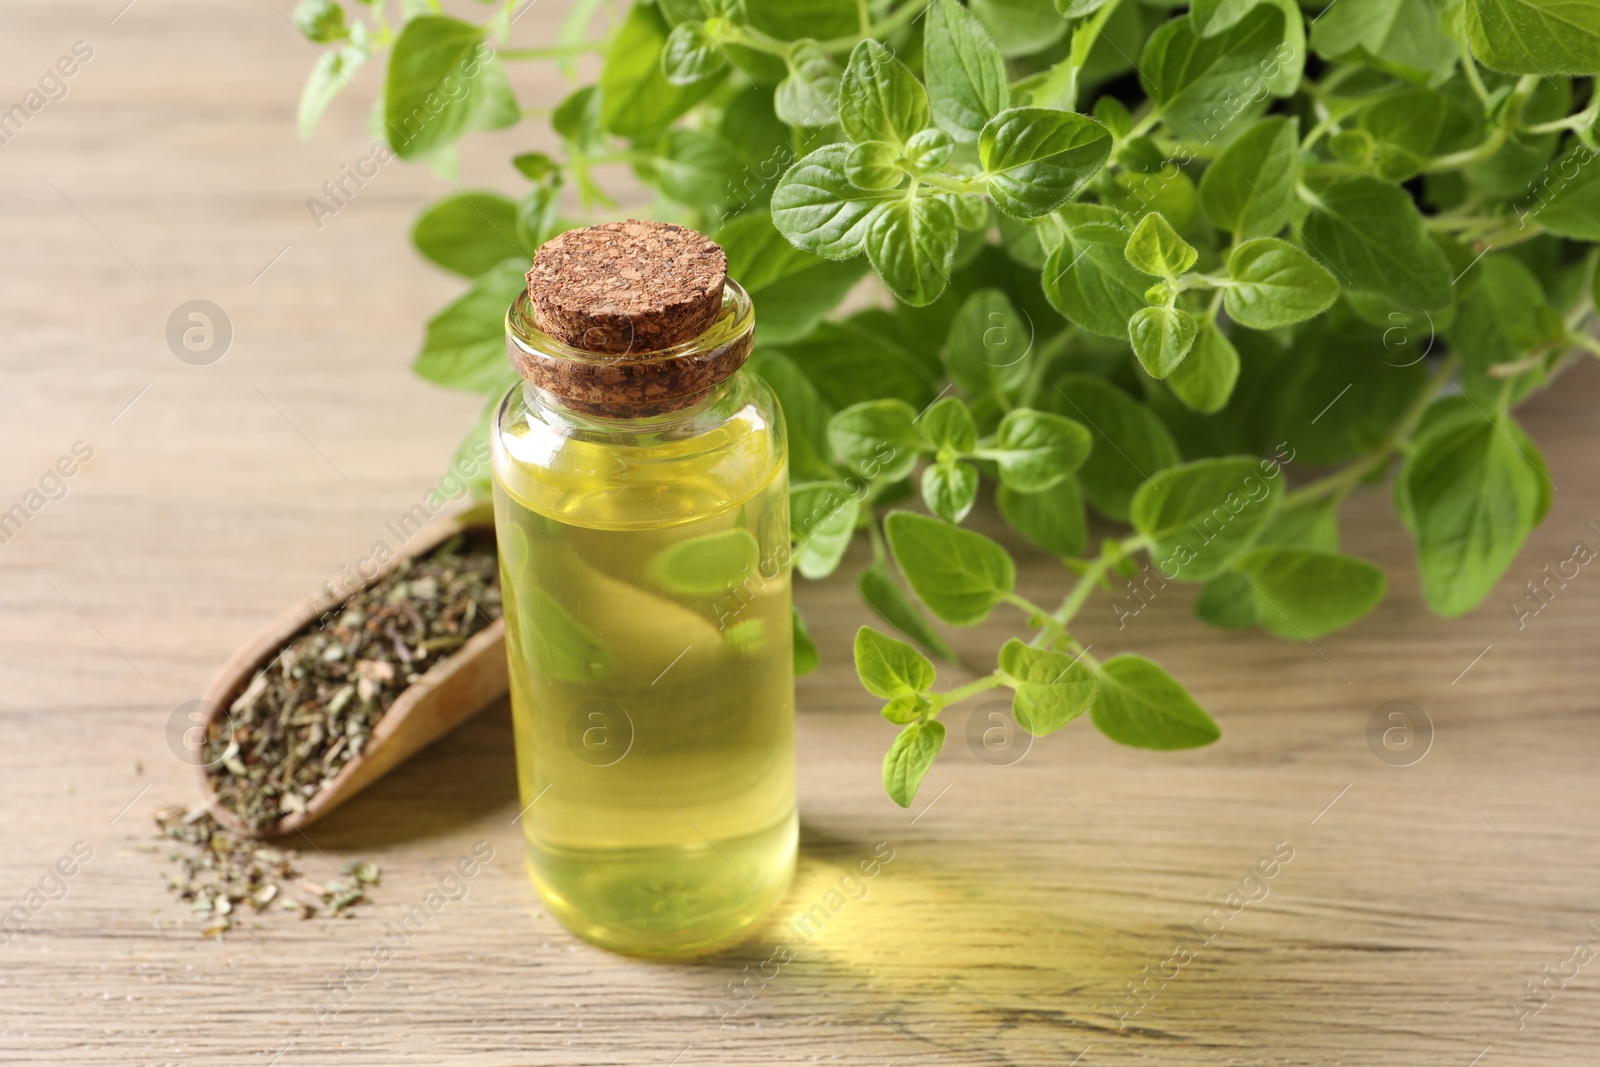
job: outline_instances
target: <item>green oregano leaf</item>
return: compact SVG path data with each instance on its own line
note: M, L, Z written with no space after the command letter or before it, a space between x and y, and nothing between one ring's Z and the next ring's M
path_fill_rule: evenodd
M1202 36L1190 15L1167 22L1149 37L1139 67L1142 85L1166 122L1180 136L1205 142L1225 138L1236 124L1247 121L1264 106L1264 93L1254 102L1241 106L1241 89L1247 77L1263 77L1255 72L1266 70L1285 39L1285 12L1271 5L1261 5L1225 32L1209 37Z
M950 160L956 147L955 140L944 130L931 127L915 134L907 141L903 157L913 173L923 175L937 172ZM975 203L982 206L978 196L955 196L951 206L960 213L962 209L958 205ZM978 228L973 225L962 228Z
M727 254L729 276L736 278L761 308L761 336L764 343L781 344L810 336L825 316L832 312L869 267L865 260L831 261L800 250L778 232L768 211L751 209L735 217L714 236ZM795 418L788 395L781 398L792 427Z
M1031 328L1004 291L993 288L983 288L972 293L962 304L951 323L944 350L945 365L951 378L971 396L991 395L1007 396L1023 386L1029 370L1029 355L1034 341Z
M891 699L880 709L880 713L885 720L900 725L916 722L924 718L931 705L927 698L921 694L900 696Z
M1183 686L1152 661L1136 655L1120 655L1102 664L1099 673L1101 685L1091 713L1092 720L1101 733L1118 743L1146 749L1171 750L1199 747L1213 742L1220 737L1220 729Z
M664 130L716 87L719 80L707 77L688 85L673 85L662 70L661 57L669 31L660 10L654 5L634 4L611 40L599 80L599 117L601 126L613 135L639 141L654 141Z
M410 20L401 31L390 54L385 87L384 114L386 140L401 159L419 159L446 148L469 130L497 129L515 124L521 116L517 101L491 49L486 45L483 28L440 15L425 15ZM652 50L649 61L654 65L656 52Z
M790 516L791 538L795 545L794 564L803 577L813 580L825 578L837 569L856 529L861 501L847 486L839 482L798 483L790 490Z
M1467 26L1473 52L1486 66L1508 73L1547 76L1600 74L1600 7L1577 0L1468 0L1466 7Z
M661 54L661 68L668 82L676 86L690 85L721 73L727 66L726 54L708 35L703 23L687 21L675 26L666 39Z
M983 536L928 517L897 510L886 518L884 528L895 560L914 592L937 618L952 624L964 626L979 623L1014 589L1015 569L1011 556L999 545Z
M976 426L966 405L959 397L944 397L933 404L918 420L922 434L935 449L961 455L972 452L977 446L978 435Z
M1476 605L1501 577L1541 515L1545 486L1542 460L1509 416L1485 417L1475 409L1457 407L1419 438L1401 470L1397 487L1406 498L1405 514L1416 539L1424 598L1435 612L1448 617L1462 614Z
M1459 314L1446 333L1452 348L1461 356L1463 390L1492 404L1501 387L1501 381L1490 376L1491 366L1520 359L1542 344L1559 342L1566 332L1564 321L1551 305L1541 284L1531 270L1511 253L1487 254L1474 266L1463 285Z
M656 585L674 594L710 597L722 594L729 585L736 585L755 573L760 563L760 547L750 531L741 527L727 529L672 543L651 558L645 571Z
M1429 238L1423 219L1409 193L1397 186L1370 176L1358 175L1312 184L1313 204L1302 228L1307 249L1328 266L1342 286L1384 294L1422 309L1439 310L1451 304L1453 272L1442 250Z
M1363 560L1333 552L1298 548L1271 547L1252 549L1236 562L1236 570L1245 578L1254 597L1256 622L1271 634L1289 639L1311 640L1349 625L1372 610L1383 596L1387 582L1381 569Z
M1036 736L1045 736L1056 731L1088 710L1094 702L1099 686L1099 680L1091 669L1079 659L1060 653L1033 648L1013 637L1002 648L999 655L999 668L1010 677L1014 690L1013 715L1023 729Z
M953 524L960 524L970 512L976 501L980 481L977 469L969 463L954 461L941 461L929 465L923 472L921 487L923 499L930 512Z
M1026 107L1001 111L984 126L979 139L979 152L989 192L999 210L1015 218L1026 219L1045 215L1067 203L1080 187L1102 169L1112 146L1112 136L1101 124L1084 115L1051 109Z
M866 40L856 44L845 71L840 93L840 120L847 135L857 143L876 140L903 146L913 134L929 126L932 120L927 92L915 75L876 40Z
M1539 191L1541 199L1531 214L1539 224L1554 233L1578 240L1590 242L1600 241L1600 168L1593 166L1595 155L1582 145L1576 145L1549 168L1552 176Z
M1297 119L1271 116L1254 124L1229 144L1204 172L1199 184L1199 202L1207 218L1219 228L1233 232L1238 239L1272 236L1288 225L1298 172L1299 140Z
M872 476L890 482L906 477L915 466L919 456L929 445L916 423L917 411L902 400L886 399L863 402L844 409L833 416L828 425L827 435L834 452L853 470L859 473L872 471Z
M890 798L901 807L908 807L942 746L945 736L945 726L937 720L909 724L897 737L885 759L883 767L883 780L885 789Z
M1434 153L1444 134L1447 120L1453 124L1464 121L1458 110L1464 106L1443 92L1417 86L1380 96L1361 112L1358 119L1360 128L1368 132L1381 143L1403 151L1416 162L1418 169L1424 161ZM1412 173L1381 173L1390 180L1407 180Z
M1068 477L1042 492L1027 493L1002 485L995 495L998 508L1008 525L1032 543L1057 557L1069 557L1081 554L1087 542L1087 525L1082 493L1075 478Z
M1082 423L1091 432L1092 448L1077 476L1092 504L1108 518L1126 521L1134 494L1155 474L1179 462L1179 452L1169 430L1150 408L1104 380L1079 373L1063 376L1043 398L1055 411Z
M1134 496L1130 511L1130 523L1150 541L1150 553L1164 577L1190 581L1201 581L1222 573L1235 556L1244 550L1267 523L1283 493L1283 479L1276 469L1249 456L1195 461L1156 473Z
M467 277L476 277L509 257L531 258L532 250L522 245L518 238L516 204L498 194L487 192L467 192L442 199L429 206L417 220L412 231L413 243L422 255L442 268Z
M1193 606L1195 616L1212 626L1228 629L1250 629L1258 626L1257 603L1255 593L1246 577L1235 571L1229 571L1205 583Z
M930 690L936 680L936 672L931 662L911 645L880 634L868 627L861 627L857 632L854 644L854 658L857 671L864 687L874 695L887 698L919 694Z
M296 4L293 14L293 23L306 39L315 43L329 43L346 39L349 35L349 30L344 20L343 10L332 0L301 0Z
M935 0L926 14L923 43L925 76L933 115L944 129L961 141L975 141L987 122L1010 105L1010 90L1003 59L988 32L966 8L952 0Z
M1258 330L1272 330L1305 321L1327 310L1339 296L1339 284L1332 275L1303 250L1277 238L1266 237L1247 241L1237 246L1228 258L1228 270L1232 283L1224 289L1224 305L1229 315L1242 325Z
M756 29L781 40L792 40L810 35L824 40L853 34L859 27L857 6L853 0L742 0L742 6L750 24ZM689 0L668 0L668 7L683 7Z
M366 48L352 44L323 53L313 67L303 88L297 109L297 127L300 137L305 140L310 138L327 107L338 93L351 84L350 77L369 57Z
M1000 423L993 446L980 454L997 462L1003 484L1019 492L1032 493L1049 489L1078 470L1090 454L1093 440L1088 430L1078 422L1047 412L1020 408L1009 411Z
M1314 21L1311 37L1312 48L1327 59L1361 62L1397 76L1419 82L1446 77L1457 60L1458 48L1440 26L1440 6L1435 0L1341 0Z
M905 199L900 193L863 190L850 181L845 168L852 146L836 143L814 151L796 163L782 176L771 197L771 212L774 225L796 247L828 259L848 259L866 250L869 230L878 210L892 199Z
M869 141L853 146L845 162L845 173L851 183L862 190L879 191L894 189L905 181L906 173L900 164L901 148L886 141Z
M1049 302L1068 320L1090 332L1111 338L1126 338L1129 319L1147 304L1144 294L1149 287L1149 277L1132 266L1124 255L1129 233L1118 226L1102 223L1086 223L1068 227L1066 240L1049 255L1043 271L1042 284Z
M874 268L895 296L905 303L918 307L932 303L949 284L958 238L955 216L949 204L935 197L902 197L885 203L875 212L866 235L866 251Z
M1067 23L1059 17L1049 0L967 0L967 6L991 34L1002 54L1008 57L1031 55L1051 46L1065 34Z
M1193 315L1184 309L1173 306L1150 306L1137 311L1128 323L1129 339L1136 356L1147 373L1158 379L1167 377L1184 361L1195 341L1198 325Z
M792 655L794 672L797 677L811 673L816 670L820 662L820 656L809 634L803 618L797 609L792 609L792 636L793 648Z
M1185 406L1201 414L1212 414L1222 409L1232 395L1240 370L1240 358L1234 346L1213 321L1201 320L1193 346L1188 354L1166 378L1166 384Z
M1305 21L1296 0L1195 0L1191 5L1191 18L1204 37L1213 37L1231 28L1258 6L1269 4L1283 12L1286 22L1284 40L1271 61L1256 73L1274 96L1290 96L1298 87L1304 70L1306 54L1306 32ZM1251 94L1259 91L1252 77L1244 82L1242 89Z
M482 393L505 390L512 379L508 376L504 345L504 310L526 285L527 259L514 256L481 273L463 295L435 315L427 324L424 344L411 369L420 377L447 387Z
M690 207L711 210L738 195L731 177L737 174L740 166L736 149L719 134L707 130L676 128L668 132L663 149L657 159L655 173L657 186L671 199Z
M592 148L604 141L604 131L601 126L600 92L597 86L591 85L578 88L559 101L551 111L550 120L551 128L562 138L580 148Z
M893 576L884 562L875 560L857 576L855 585L864 602L901 636L915 643L932 654L948 661L955 661L955 653Z
M788 125L805 128L819 128L829 126L838 120L840 87L843 70L830 53L814 40L803 39L790 43L786 57L789 72L774 92L774 107L777 118Z
M1129 238L1125 250L1126 257L1133 266L1147 274L1171 279L1188 271L1196 263L1198 251L1186 242L1159 212L1151 212L1140 221Z

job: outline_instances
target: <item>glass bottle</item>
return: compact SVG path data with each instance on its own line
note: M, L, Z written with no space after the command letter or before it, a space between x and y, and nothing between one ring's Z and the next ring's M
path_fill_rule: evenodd
M747 293L728 280L710 328L673 348L623 357L630 380L666 382L646 403L612 403L597 382L614 380L620 357L568 346L541 330L528 293L520 294L507 315L507 348L525 379L505 395L492 424L492 471L523 826L532 880L551 913L576 934L612 949L645 954L684 954L726 943L761 917L781 897L793 873L797 836L794 790L792 634L786 447L782 415L773 393L748 370L717 371L741 364L753 340L754 313Z

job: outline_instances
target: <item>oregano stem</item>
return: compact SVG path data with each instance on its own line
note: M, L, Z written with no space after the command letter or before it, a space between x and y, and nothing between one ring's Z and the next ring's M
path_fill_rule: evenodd
M874 563L884 563L887 553L884 536L881 531L877 520L874 516L866 524L873 556Z
M495 49L495 55L502 59L521 60L554 59L592 53L603 53L607 47L601 42L585 42L583 43L522 49Z
M1158 106L1152 106L1151 110L1135 125L1123 139L1123 143L1145 135L1152 128L1160 122L1164 113L1162 108Z
M1487 230L1503 223L1504 219L1488 216L1477 216L1469 215L1447 216L1439 215L1424 218L1425 225L1431 230L1438 232L1446 232L1477 229L1481 228Z
M1600 115L1600 93L1597 93L1595 98L1585 110L1558 120L1522 127L1524 133L1539 134L1569 130L1581 130L1592 126Z
M1495 128L1483 142L1472 148L1433 158L1422 168L1427 174L1460 169L1485 160L1497 153L1504 144L1508 135L1506 127L1502 125Z
M1068 641L1072 640L1070 633L1047 609L1012 592L1003 599L1029 614L1030 622L1038 621L1039 631L1029 642L1034 647L1051 644L1058 639Z
M1457 33L1456 42L1461 53L1462 67L1469 84L1481 103L1488 105L1490 101L1490 94L1479 73L1476 60L1471 51L1469 43L1464 33Z
M1084 605L1102 578L1112 565L1113 560L1109 553L1104 553L1080 575L1076 584L1055 613L1054 618L1064 631L1066 627Z
M1487 370L1488 377L1498 379L1513 378L1525 372L1543 368L1546 361L1552 353L1580 349L1600 358L1600 341L1586 334L1572 333L1558 342L1541 346L1528 355L1518 360L1491 365Z
M935 172L919 175L917 181L942 191L963 194L981 194L987 189L982 175L966 176L953 175Z
M978 694L1001 686L1005 684L999 672L995 672L944 693L929 694L939 699L930 717L935 716L946 707L956 704Z
M1055 360L1081 331L1078 327L1069 325L1040 347L1033 360L1033 364L1021 391L1023 399L1022 406L1032 407L1044 388L1044 379Z
M1071 66L1071 96L1065 102L1068 109L1077 107L1078 75L1086 63L1089 55L1104 26L1120 5L1121 0L1109 0L1100 9L1074 29L1070 44L1067 61Z
M1536 222L1524 222L1519 223L1516 227L1481 233L1476 238L1483 246L1501 250L1541 236L1547 232L1544 227Z
M727 38L730 42L738 44L756 51L774 55L787 59L790 50L788 44L750 26L742 25L733 28Z
M932 0L914 0L890 15L881 22L870 26L862 32L857 34L824 40L817 43L828 52L848 52L863 40L885 37L915 20L926 8Z
M1351 115L1360 111L1372 103L1372 98L1365 98L1345 103L1343 107L1335 109L1319 101L1318 110L1323 113L1323 118L1304 136L1301 146L1303 150L1311 148L1334 126Z
M1308 82L1306 86L1311 96L1322 98L1350 78L1365 69L1358 65L1351 64L1341 66L1324 76L1320 82Z
M1150 547L1151 541L1142 535L1134 535L1121 541L1106 546L1099 558L1092 562L1079 576L1077 583L1054 614L1053 619L1058 623L1068 640L1072 640L1067 628L1111 567L1121 560L1136 552Z

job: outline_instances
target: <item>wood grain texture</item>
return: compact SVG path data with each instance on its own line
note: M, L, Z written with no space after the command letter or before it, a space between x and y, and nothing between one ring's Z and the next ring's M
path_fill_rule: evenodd
M430 489L478 405L408 375L423 316L460 289L407 250L413 213L448 187L422 170L389 163L318 229L304 202L368 150L364 100L342 99L311 143L295 140L292 107L314 52L287 25L288 0L136 0L8 4L0 18L0 107L7 107L79 39L95 55L0 153L0 510L11 507L78 440L94 455L0 552L0 915L22 906L25 922L0 947L0 1060L8 1064L421 1064L1432 1065L1594 1064L1600 963L1589 963L1520 1028L1512 1004L1583 942L1600 943L1599 575L1587 568L1520 630L1506 600L1581 540L1600 545L1599 372L1587 365L1526 410L1558 488L1553 511L1489 601L1461 620L1439 621L1421 606L1410 548L1379 493L1347 509L1346 547L1387 567L1392 591L1372 617L1313 646L1205 629L1189 615L1190 592L1171 586L1121 628L1103 599L1085 613L1097 652L1144 651L1188 683L1225 729L1215 747L1176 755L1125 750L1076 723L1005 768L983 764L966 745L967 708L950 712L952 743L909 813L883 798L877 768L892 732L851 678L847 647L865 613L843 581L799 591L826 666L799 686L802 867L784 905L736 952L681 966L622 959L573 940L542 912L522 871L508 714L492 708L319 824L301 845L308 873L362 855L385 869L375 906L349 922L270 920L214 943L167 896L147 812L195 794L191 770L169 748L168 722L226 656L266 620L364 557ZM1424 707L1436 728L1427 757L1403 769L1379 762L1365 740L1373 709L1400 698ZM180 363L163 336L174 307L198 297L223 306L235 331L230 350L209 367ZM373 944L481 840L495 859L380 967L368 967ZM1280 841L1294 857L1181 968L1166 961ZM469 144L462 173L513 190L510 152L550 146L541 121ZM833 913L827 892L882 841L894 859ZM80 840L94 856L36 911L26 896ZM1022 554L1021 583L1042 601L1061 594L1066 576L1037 555ZM1016 617L950 636L974 663L992 655ZM550 40L564 5L538 0L517 24L518 43ZM548 68L512 72L524 101L547 106L561 91ZM1146 970L1172 975L1136 1017L1124 995ZM821 905L829 919L802 945L789 920ZM350 1003L320 1017L339 981ZM766 961L785 943L796 957L780 968Z

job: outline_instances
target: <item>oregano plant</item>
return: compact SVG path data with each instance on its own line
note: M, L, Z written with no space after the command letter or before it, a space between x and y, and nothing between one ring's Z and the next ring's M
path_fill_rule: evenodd
M1219 737L1218 726L1179 682L1144 655L1091 656L1073 629L1089 598L1122 582L1195 582L1201 619L1303 642L1353 623L1381 600L1385 574L1339 548L1338 509L1357 488L1389 482L1398 518L1415 541L1424 600L1441 615L1460 615L1484 599L1549 508L1553 485L1513 409L1598 345L1591 335L1598 295L1600 6L1556 0L1036 0L576 0L553 45L525 48L512 41L542 15L505 0L475 23L442 14L434 0L303 1L296 22L323 50L300 103L304 131L362 63L388 58L371 128L403 159L426 161L454 190L422 212L412 235L423 257L470 280L465 293L430 319L415 370L428 380L495 398L513 382L502 349L502 316L537 245L562 229L618 213L600 167L622 163L655 197L644 211L714 235L760 311L755 368L779 395L790 427L795 568L808 580L834 575L855 536L870 543L871 563L848 578L882 622L856 635L856 670L899 732L883 765L888 795L907 806L946 738L942 710L981 691L1009 689L1018 726L1042 736L1083 715L1115 742L1157 750L1199 747ZM563 151L519 153L495 183L522 182L520 195L457 189L455 145L466 133L548 121ZM1010 551L962 526L987 482L1005 523L1074 576L1060 605L1042 605L1018 587ZM1015 628L978 680L940 691L930 657L955 658L931 619L966 628L999 611ZM598 75L537 116L520 107L504 65L548 61L571 73L589 52L601 57ZM796 615L796 666L814 667L817 654ZM1089 509L1114 531L1091 544Z

